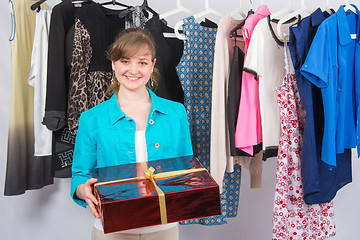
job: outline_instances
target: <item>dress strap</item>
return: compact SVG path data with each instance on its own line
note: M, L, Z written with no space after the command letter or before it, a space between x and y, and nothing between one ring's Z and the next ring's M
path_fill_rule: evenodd
M284 47L284 52L285 58L284 56L285 65L286 75L289 75L290 73L290 64L289 51L288 42L285 42Z
M16 24L15 13L14 6L12 0L9 0L9 5L11 17L11 31L9 39L9 41L13 41L15 37L16 29Z

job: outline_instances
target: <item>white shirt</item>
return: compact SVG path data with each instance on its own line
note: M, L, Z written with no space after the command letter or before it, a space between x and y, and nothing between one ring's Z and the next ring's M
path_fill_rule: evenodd
M31 67L28 80L28 84L34 88L34 156L47 156L52 154L52 132L46 126L41 123L44 115L45 110L47 71L48 42L49 28L50 26L51 10L41 8L39 12L36 13L36 20L34 38L31 59Z
M268 18L264 18L258 22L254 29L252 37L250 41L249 46L244 65L245 68L254 72L258 75L259 87L259 93L260 109L262 122L263 144L263 149L274 147L278 147L281 132L280 127L280 113L277 98L276 88L281 85L286 74L285 65L285 58L283 46L278 45L273 36L269 27ZM289 30L289 25L283 24L283 33ZM270 22L272 28L276 33L276 23ZM290 70L290 74L295 72L291 63Z

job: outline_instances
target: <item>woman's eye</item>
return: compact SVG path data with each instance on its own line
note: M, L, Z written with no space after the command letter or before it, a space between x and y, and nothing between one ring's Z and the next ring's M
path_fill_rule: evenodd
M130 61L127 60L121 60L121 63L126 64Z
M148 63L146 62L140 62L140 65L148 65Z

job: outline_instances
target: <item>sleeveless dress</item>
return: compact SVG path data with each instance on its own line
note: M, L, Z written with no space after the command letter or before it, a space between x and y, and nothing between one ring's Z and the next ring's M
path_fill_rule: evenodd
M187 38L184 43L183 57L177 67L177 71L184 93L184 104L187 112L194 154L205 168L210 169L210 138L211 120L212 74L214 50L217 28L206 27L196 23L195 18L192 16L184 19L183 29ZM235 164L233 173L225 173L221 198L222 215L213 217L184 221L179 224L191 224L218 225L227 223L227 217L235 217L237 213L240 187L241 167Z
M305 110L300 100L300 97L295 78L295 74L290 74L288 69L282 85L277 88L278 103L280 108L281 134L279 143L278 158L276 172L276 189L274 202L273 221L273 240L307 239L323 239L334 236L336 234L335 230L333 202L309 205L305 203L303 198L302 167L301 159L303 142L303 134L305 119ZM289 69L287 55L285 52L285 62Z
M11 1L13 9L11 8L14 30L10 44L11 54L11 91L9 115L8 138L6 173L4 191L4 196L10 196L24 194L26 190L30 190L39 189L48 185L53 184L53 178L50 174L51 172L51 156L34 157L34 90L27 82L29 75L31 63L31 55L35 30L36 15L36 11L30 11L31 1L23 0L17 1ZM49 8L48 4L43 4L42 8Z

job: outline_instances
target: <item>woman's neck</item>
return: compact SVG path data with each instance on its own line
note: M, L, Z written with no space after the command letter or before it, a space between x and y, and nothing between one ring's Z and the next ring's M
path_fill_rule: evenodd
M146 88L136 91L123 91L120 86L120 88L117 94L117 98L120 106L126 104L140 104L147 103L151 102L150 94L148 92Z

